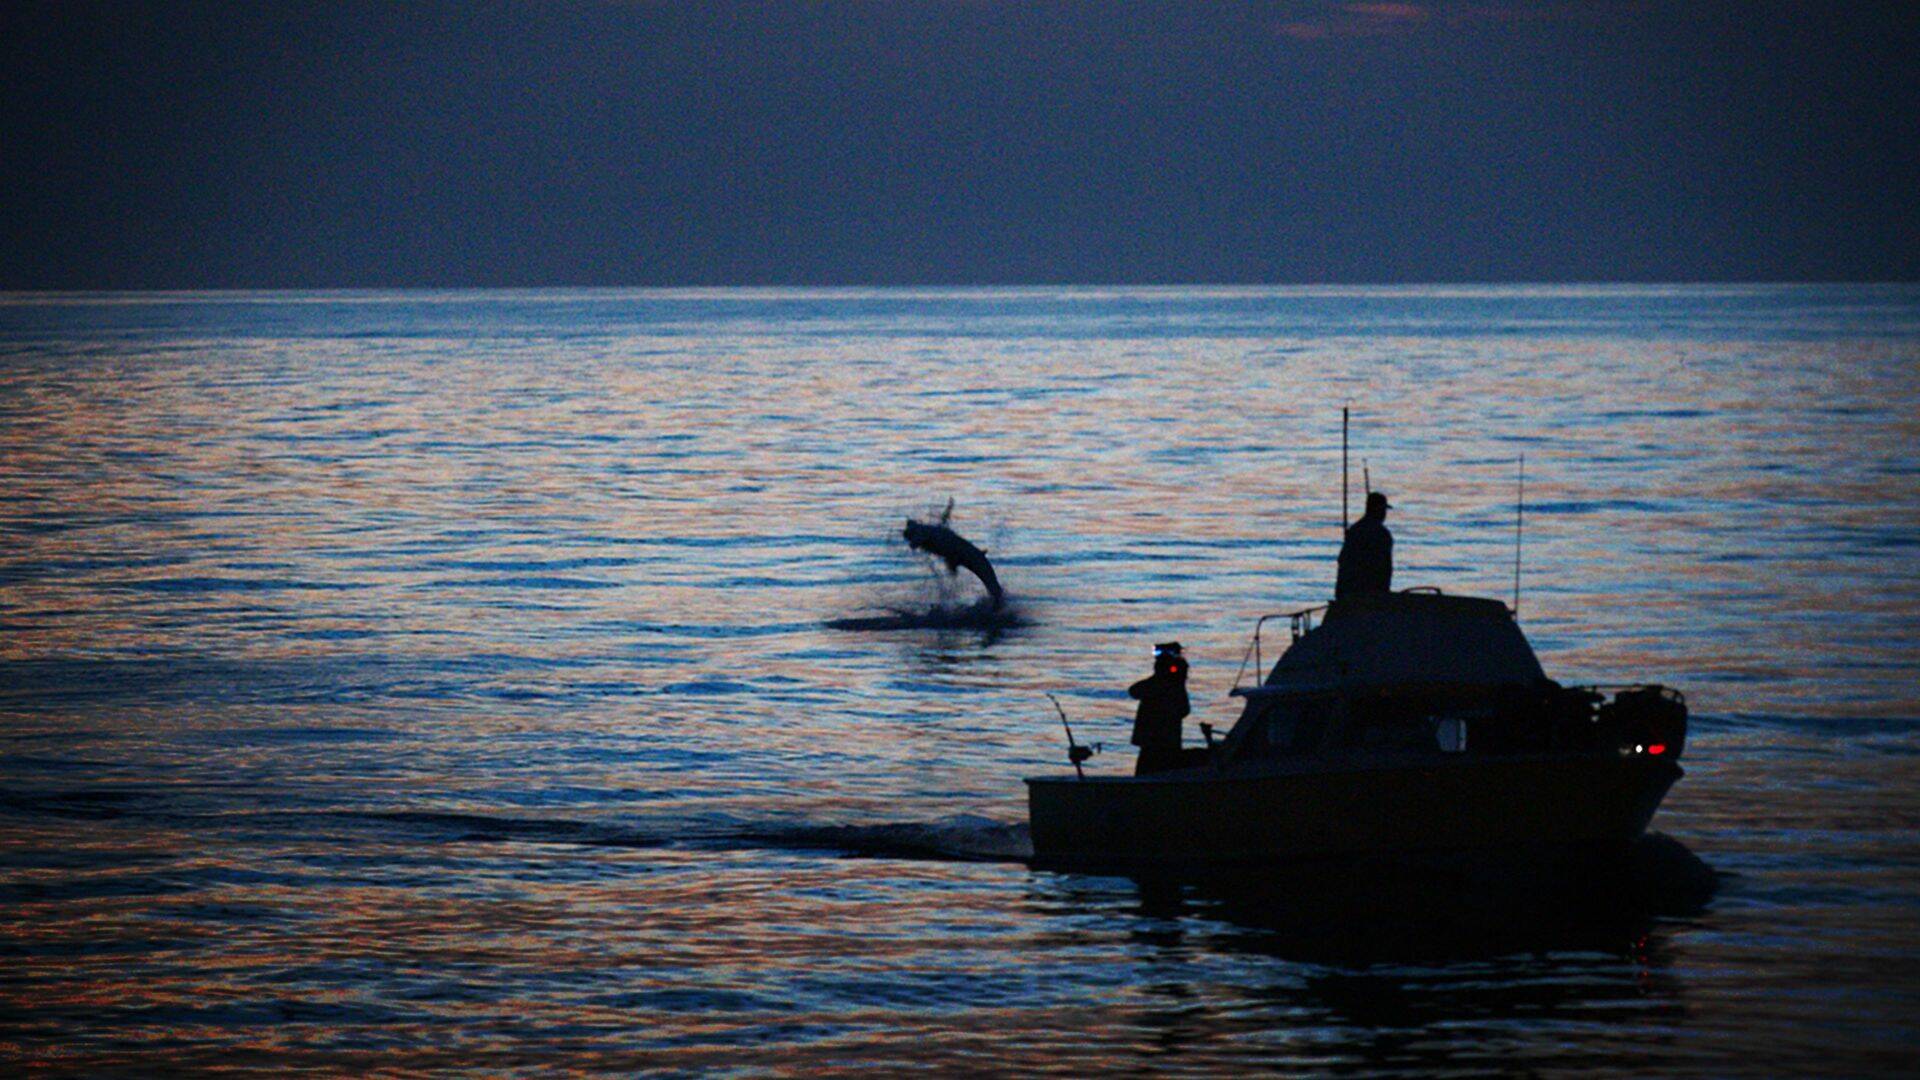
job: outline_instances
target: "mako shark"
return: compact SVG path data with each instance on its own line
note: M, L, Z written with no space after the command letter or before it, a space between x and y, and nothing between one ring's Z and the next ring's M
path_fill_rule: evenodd
M956 575L960 568L965 567L978 578L989 594L993 610L999 610L1003 602L1004 593L996 574L984 551L956 533L947 525L955 504L951 498L937 523L924 523L908 518L901 534L910 547L935 556L945 562L951 575Z

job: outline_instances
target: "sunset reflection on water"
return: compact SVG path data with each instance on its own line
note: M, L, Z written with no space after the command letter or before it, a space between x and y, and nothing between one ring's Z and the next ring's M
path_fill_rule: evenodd
M1913 982L1893 961L1914 943L1920 491L1920 294L1909 288L1738 288L561 292L0 298L0 884L10 976L0 987L0 1052L15 1061L97 1070L150 1064L515 1069L559 1053L583 1067L827 1069L866 1064L1024 1069L1618 1069L1715 1074L1833 1066L1808 1024L1847 1030L1859 1069L1908 1064ZM1353 405L1355 512L1363 465L1395 502L1396 582L1512 599L1516 459L1527 456L1521 623L1562 682L1660 681L1685 690L1697 716L1684 779L1655 823L1733 878L1701 915L1542 927L1483 956L1351 958L1203 888L1035 872L1018 863L843 857L842 826L929 825L993 837L1026 817L1019 777L1066 767L1046 690L1059 694L1105 772L1125 769L1126 687L1155 641L1177 636L1194 660L1195 720L1231 724L1227 691L1256 616L1324 601L1339 540L1339 408ZM900 523L954 497L959 528L989 549L1026 623L997 634L835 632L827 619L931 602L942 586L897 540Z

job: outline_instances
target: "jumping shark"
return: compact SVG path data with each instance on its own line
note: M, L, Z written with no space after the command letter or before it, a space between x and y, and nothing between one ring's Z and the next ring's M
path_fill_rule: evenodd
M994 610L1001 609L1004 595L996 574L984 551L959 535L947 525L955 504L951 498L937 523L923 523L908 517L901 535L912 548L934 555L945 562L952 576L963 567L973 573L987 590Z

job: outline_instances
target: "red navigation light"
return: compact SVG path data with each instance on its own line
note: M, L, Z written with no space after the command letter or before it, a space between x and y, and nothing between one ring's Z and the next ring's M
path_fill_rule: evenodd
M1663 755L1667 748L1664 744L1651 744L1647 746L1647 752L1651 755Z

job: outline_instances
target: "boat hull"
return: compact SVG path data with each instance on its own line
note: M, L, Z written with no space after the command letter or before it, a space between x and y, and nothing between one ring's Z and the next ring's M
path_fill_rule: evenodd
M1037 861L1058 863L1263 863L1339 855L1624 844L1641 835L1682 769L1670 761L1642 756L1576 756L1455 759L1425 765L1275 773L1238 777L1201 769L1148 777L1028 778L1031 831Z

